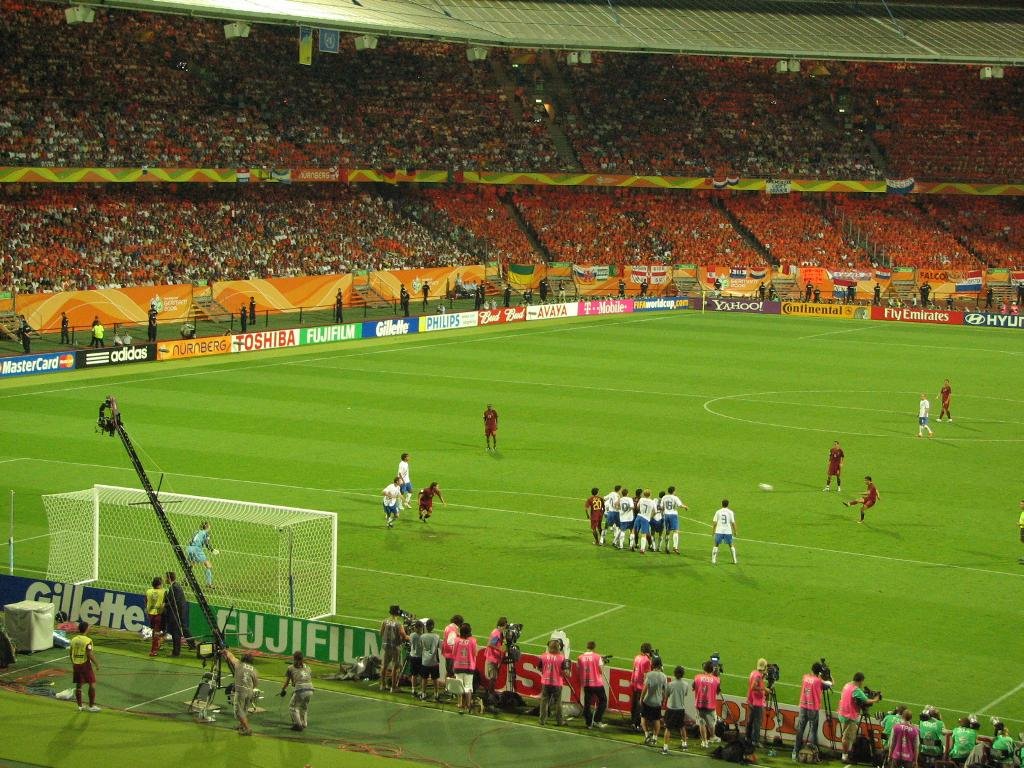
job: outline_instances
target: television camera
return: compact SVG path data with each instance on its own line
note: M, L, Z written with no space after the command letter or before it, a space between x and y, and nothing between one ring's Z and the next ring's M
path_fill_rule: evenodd
M765 687L770 690L774 688L775 683L780 679L780 668L778 664L774 663L768 663L765 672Z
M712 665L712 671L711 673L717 677L724 673L724 665L722 664L719 652L714 652L710 655L709 660Z

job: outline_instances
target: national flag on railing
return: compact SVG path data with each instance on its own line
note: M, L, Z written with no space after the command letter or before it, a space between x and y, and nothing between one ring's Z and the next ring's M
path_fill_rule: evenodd
M707 270L705 277L705 281L709 284L713 284L717 278L717 274L715 270Z
M536 266L531 264L527 265L515 264L510 264L508 270L508 281L510 284L520 288L532 287Z
M1024 271L1012 271L1010 274L1010 279L1011 285L1015 286L1019 285L1024 284Z
M312 64L313 52L313 27L299 26L299 64L308 66Z
M833 278L833 282L834 286L838 286L846 288L852 287L857 285L857 281L853 279L845 278Z
M963 293L980 292L983 287L983 278L981 270L973 270L965 273L963 277L956 282L956 292Z
M236 172L236 183L246 183L250 181L250 170L247 168L239 168Z
M763 280L766 276L766 270L762 269L750 269L749 272L749 278L757 280Z
M890 280L892 275L890 271L886 270L875 270L875 278L878 280Z
M338 30L319 28L318 33L319 51L323 53L329 53L338 54L340 49L340 33Z
M735 279L745 279L747 276L747 270L744 268L740 268L734 267L730 269L730 278Z

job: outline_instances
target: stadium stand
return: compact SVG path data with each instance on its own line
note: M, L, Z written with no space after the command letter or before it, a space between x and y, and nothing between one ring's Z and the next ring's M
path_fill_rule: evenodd
M963 245L989 267L999 267L1006 268L1024 265L1024 207L1018 199L991 199L981 200L960 196L955 198L943 198L929 199L924 206L933 219L950 232Z

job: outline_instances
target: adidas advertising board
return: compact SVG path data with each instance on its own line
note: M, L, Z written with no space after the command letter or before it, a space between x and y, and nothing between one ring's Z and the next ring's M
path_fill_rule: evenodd
M120 365L134 363L156 361L156 345L132 345L101 349L80 350L75 353L77 368L89 368L110 365Z

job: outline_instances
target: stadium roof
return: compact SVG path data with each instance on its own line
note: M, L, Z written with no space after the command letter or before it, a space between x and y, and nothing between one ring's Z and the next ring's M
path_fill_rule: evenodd
M954 62L1024 65L1024 4L1005 0L973 1L831 0L106 0L97 5L255 22L320 26L353 33L444 40L484 46L837 59Z

